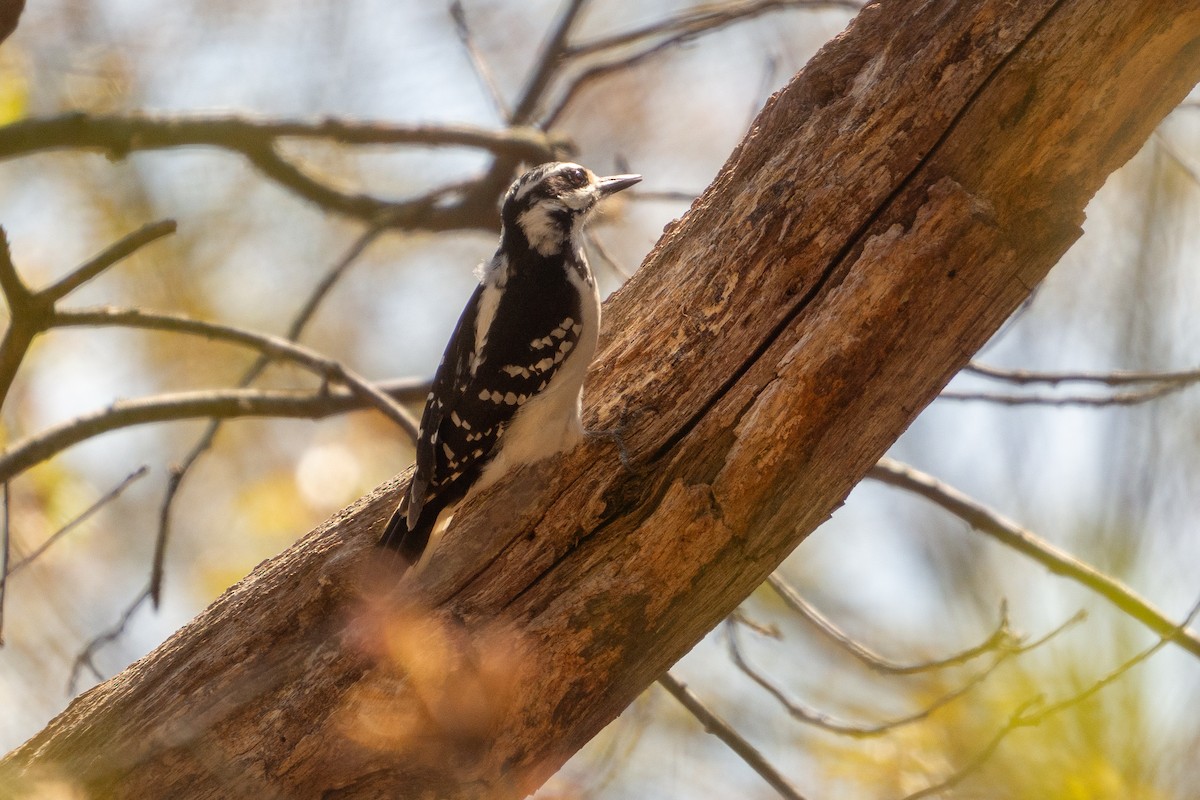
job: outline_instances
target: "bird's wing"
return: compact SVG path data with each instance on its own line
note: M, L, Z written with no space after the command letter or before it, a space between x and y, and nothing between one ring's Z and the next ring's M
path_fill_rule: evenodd
M544 389L579 339L581 324L577 299L567 290L551 285L523 286L520 281L511 281L500 298L485 340L474 331L484 303L485 286L478 287L464 310L441 362L422 418L415 476L410 490L407 520L410 530L415 527L425 503L444 495L447 502L459 500L491 456L504 428L526 401Z

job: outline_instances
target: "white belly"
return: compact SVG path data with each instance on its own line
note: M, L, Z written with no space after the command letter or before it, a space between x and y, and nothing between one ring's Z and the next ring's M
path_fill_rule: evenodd
M579 443L584 433L581 417L582 387L587 370L595 353L600 323L600 300L594 280L590 286L572 270L570 278L582 291L582 330L579 340L544 390L524 404L506 427L498 442L498 453L484 469L473 490L482 490L521 465L538 461L571 449Z

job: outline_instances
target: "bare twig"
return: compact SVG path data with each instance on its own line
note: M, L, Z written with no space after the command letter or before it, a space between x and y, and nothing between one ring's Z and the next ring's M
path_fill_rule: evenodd
M1004 726L961 768L942 781L906 796L902 800L914 800L937 795L954 787L984 764L993 754L1006 737L1020 726L1020 721L1028 710L1043 702L1043 697L1039 695L1025 701L1015 709Z
M167 219L146 225L124 237L50 286L38 293L50 302L56 302L146 245L175 232L178 224L173 220Z
M180 463L171 469L160 508L150 583L150 591L156 609L160 600L167 546L170 536L171 513L174 501L192 467L211 447L221 427L221 417L228 418L226 414L213 414L204 431ZM386 216L374 221L351 245L347 251L316 285L290 324L285 336L288 341L297 341L324 300L353 263L390 225L390 219ZM248 387L258 378L272 361L267 355L261 354L237 382L240 388ZM328 399L331 393L327 389L314 398L318 400Z
M545 93L569 51L569 36L581 13L587 4L587 0L569 0L566 8L560 16L542 49L533 72L529 77L512 114L512 121L516 124L528 124L532 122L537 109Z
M938 505L966 522L973 528L1030 557L1054 573L1070 579L1092 590L1127 615L1140 622L1158 635L1169 637L1171 641L1196 656L1200 656L1200 638L1176 625L1159 610L1127 586L1065 552L950 486L922 472L889 458L883 458L868 472L868 477L917 494Z
M13 264L7 238L0 229L0 288L3 292L10 312L10 321L0 345L0 407L4 403L16 374L34 338L45 328L48 305L38 301L37 297L22 281Z
M461 0L452 0L449 9L456 33L470 60L477 77L487 92L501 119L506 121L511 120L512 114L498 86L490 69L476 45L466 16L466 12Z
M759 751L726 722L704 705L685 685L668 672L658 678L658 683L665 689L690 713L704 726L705 730L719 739L769 784L782 797L792 800L803 800L803 796Z
M98 680L104 680L106 676L95 665L94 656L103 647L119 638L123 634L137 610L152 596L147 585L127 607L116 624L92 639L74 661L68 681L67 691L71 696L75 695L80 674L85 668Z
M12 299L26 295L32 294L20 278L11 259L11 254L6 232L0 229L0 289L9 300L10 312L12 311Z
M626 70L654 57L676 45L691 38L695 34L681 34L634 53L586 68L570 81L555 104L544 115L540 125L549 128L556 123L582 91L589 85L612 73Z
M1181 624L1165 635L1161 636L1155 644L1139 652L1081 691L1050 705L1044 705L1044 698L1040 695L1026 701L1017 707L1006 722L980 750L968 762L942 781L906 796L903 800L915 800L940 794L956 786L980 768L994 753L1007 736L1019 728L1036 726L1052 715L1083 702L1118 680L1136 666L1156 653L1174 639L1174 634L1182 634L1200 612L1200 602L1196 603Z
M242 155L265 176L324 209L369 222L386 215L391 227L440 231L470 228L494 229L498 220L490 207L473 197L460 203L444 203L448 190L437 189L417 198L395 201L345 192L309 175L279 154L281 142L293 139L320 140L347 145L402 145L432 147L456 146L483 149L513 163L523 160L538 162L552 159L570 145L530 127L491 131L462 127L407 127L328 120L318 122L253 120L235 116L215 117L157 117L142 115L93 115L77 112L54 117L25 120L0 128L0 160L51 150L98 150L118 159L133 151L200 146L217 148Z
M35 337L53 325L55 303L64 296L146 245L174 231L176 223L172 220L164 220L144 227L125 237L48 288L35 292L29 289L19 276L12 261L6 237L0 229L0 286L10 311L10 322L0 346L0 406L4 402L16 373Z
M598 54L651 39L680 33L693 36L713 31L730 24L747 20L771 11L799 7L811 9L830 8L839 8L857 12L865 4L857 0L750 0L746 2L726 3L718 6L704 5L664 20L643 27L573 46L567 54L572 58Z
M60 528L30 553L12 565L7 571L7 575L11 576L31 564L59 540L92 516L103 507L117 498L134 482L147 474L149 470L148 466L143 465L123 479L119 484L66 524Z
M778 626L772 623L764 623L750 617L739 607L727 617L728 623L742 625L760 636L777 640L782 640L783 636Z
M1115 387L1149 383L1188 383L1200 381L1200 369L1180 371L1117 371L1105 373L1089 372L1043 372L1024 370L1006 369L972 361L964 370L988 378L1020 385L1043 384L1054 386L1064 383L1089 383Z
M274 358L287 360L309 369L327 381L342 383L399 425L415 440L418 426L411 414L367 380L340 363L282 338L221 324L197 320L177 315L151 313L136 309L102 308L87 310L53 311L51 323L55 326L118 326L187 334L249 347Z
M584 230L584 236L589 246L600 258L604 263L610 267L613 271L623 282L628 280L632 275L612 257L605 247L600 239L590 230Z
M556 122L582 90L591 83L607 75L636 65L671 48L732 24L752 19L764 13L787 8L842 8L858 12L863 4L852 0L750 0L744 2L702 7L642 28L571 47L566 52L564 58L576 63L585 57L595 57L641 44L641 49L583 69L563 90L553 108L542 116L540 127L548 128Z
M1015 395L985 392L944 391L937 398L944 400L967 401L980 401L1009 406L1029 405L1102 407L1134 405L1152 401L1188 387L1191 382L1172 382L1168 381L1146 389L1116 393L1105 396L1079 395L1052 396L1040 395Z
M634 199L642 201L681 203L693 203L700 193L680 190L638 190L628 192L628 199Z
M955 654L932 661L908 665L897 664L875 653L843 632L809 603L786 581L776 572L768 577L768 584L789 607L807 620L821 632L869 668L880 673L895 675L909 675L962 665L984 654L1015 645L1017 638L1009 626L1006 604L1002 604L1000 620L996 628L983 642Z
M793 719L834 734L859 739L879 737L899 727L925 720L940 709L964 696L981 684L1007 660L1044 644L1072 625L1082 620L1084 615L1077 614L1050 633L1027 645L1019 645L1015 642L997 647L996 656L988 666L978 671L960 686L941 696L925 707L909 715L871 725L854 725L833 719L828 715L802 706L794 701L768 678L748 663L742 654L735 626L726 625L727 641L731 659L737 668L772 696Z
M367 221L383 216L393 219L397 227L442 230L469 227L491 228L488 222L481 219L474 222L460 214L456 214L453 206L443 206L440 202L443 194L439 189L419 198L405 201L384 200L365 194L342 191L311 176L281 155L276 144L266 144L259 146L245 147L240 150L255 168L267 177L321 208L353 218Z
M497 131L461 126L400 126L329 119L318 121L280 120L257 120L234 116L209 116L93 115L82 112L72 112L53 117L26 119L0 128L0 160L52 150L75 149L101 150L113 158L122 158L131 152L193 146L213 147L238 152L274 144L285 139L320 140L346 145L401 145L431 147L468 147L527 160L551 158L564 143L536 129L518 127Z

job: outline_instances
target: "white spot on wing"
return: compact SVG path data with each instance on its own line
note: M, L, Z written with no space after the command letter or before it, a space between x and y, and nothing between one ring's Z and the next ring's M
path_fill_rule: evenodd
M487 342L488 332L493 324L507 276L507 264L503 257L497 256L484 268L481 282L483 286L476 315L474 332L474 346L470 363L470 374L474 376L483 359L484 352Z

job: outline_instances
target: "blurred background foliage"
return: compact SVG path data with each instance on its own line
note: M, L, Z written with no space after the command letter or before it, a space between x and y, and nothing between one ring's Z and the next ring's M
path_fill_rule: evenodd
M1200 795L1200 662L1169 645L1086 699L1009 732L1015 713L1040 694L1047 705L1080 692L1156 641L1152 634L1087 591L983 537L919 498L869 481L777 573L854 639L901 663L931 661L989 639L1005 601L1011 630L1042 637L1084 609L1087 618L1020 656L996 647L958 666L894 677L863 666L764 587L744 603L742 620L715 630L673 672L809 797L906 797L972 766L945 796L980 798L1193 798ZM67 689L80 652L119 620L147 581L168 468L182 459L204 429L203 421L143 426L91 439L20 475L9 485L12 561L18 561L144 464L150 471L7 582L0 678L0 746L11 749L37 730L79 690L142 656L258 563L410 463L413 451L404 433L376 412L359 412L320 422L247 419L226 424L174 502L161 608L143 603ZM510 105L526 85L564 3L473 0L461 8L482 74L444 2L43 0L27 9L15 34L0 49L0 125L69 112L237 115L249 118L463 124L502 130L507 117L487 83ZM114 157L69 150L0 160L0 215L20 274L34 288L47 285L118 238L154 219L175 218L178 233L147 247L71 296L70 305L141 306L282 335L313 288L362 235L365 225L306 202L221 149L185 148ZM1200 594L1199 394L1186 383L1150 402L1103 402L1124 390L1098 384L1024 387L963 373L949 391L1002 399L940 399L916 421L890 454L932 473L1136 589L1180 622ZM853 16L855 3L739 2L724 4L742 17L671 45L582 87L552 127L596 171L635 170L647 180L596 224L593 260L605 293L612 291L719 168L765 100ZM1198 367L1200 106L1185 103L1091 203L1084 237L979 358L990 365L1043 371L1184 370ZM301 341L374 379L429 375L495 234L478 229L446 232L391 231L372 239L322 305ZM5 445L123 398L235 385L255 354L178 335L107 328L58 330L36 340L2 409ZM581 752L538 795L545 798L772 797L775 791L656 685ZM400 199L479 176L492 157L473 148L355 147L292 141L283 151L312 175L345 191ZM608 0L584 4L569 41L583 44L710 9L689 2ZM856 730L837 733L800 721L734 662L730 637L748 666L785 698ZM299 369L276 365L257 387L315 386ZM551 109L576 73L568 71L546 92ZM921 719L873 733L862 730L911 715ZM1057 401L1013 404L1016 395Z

